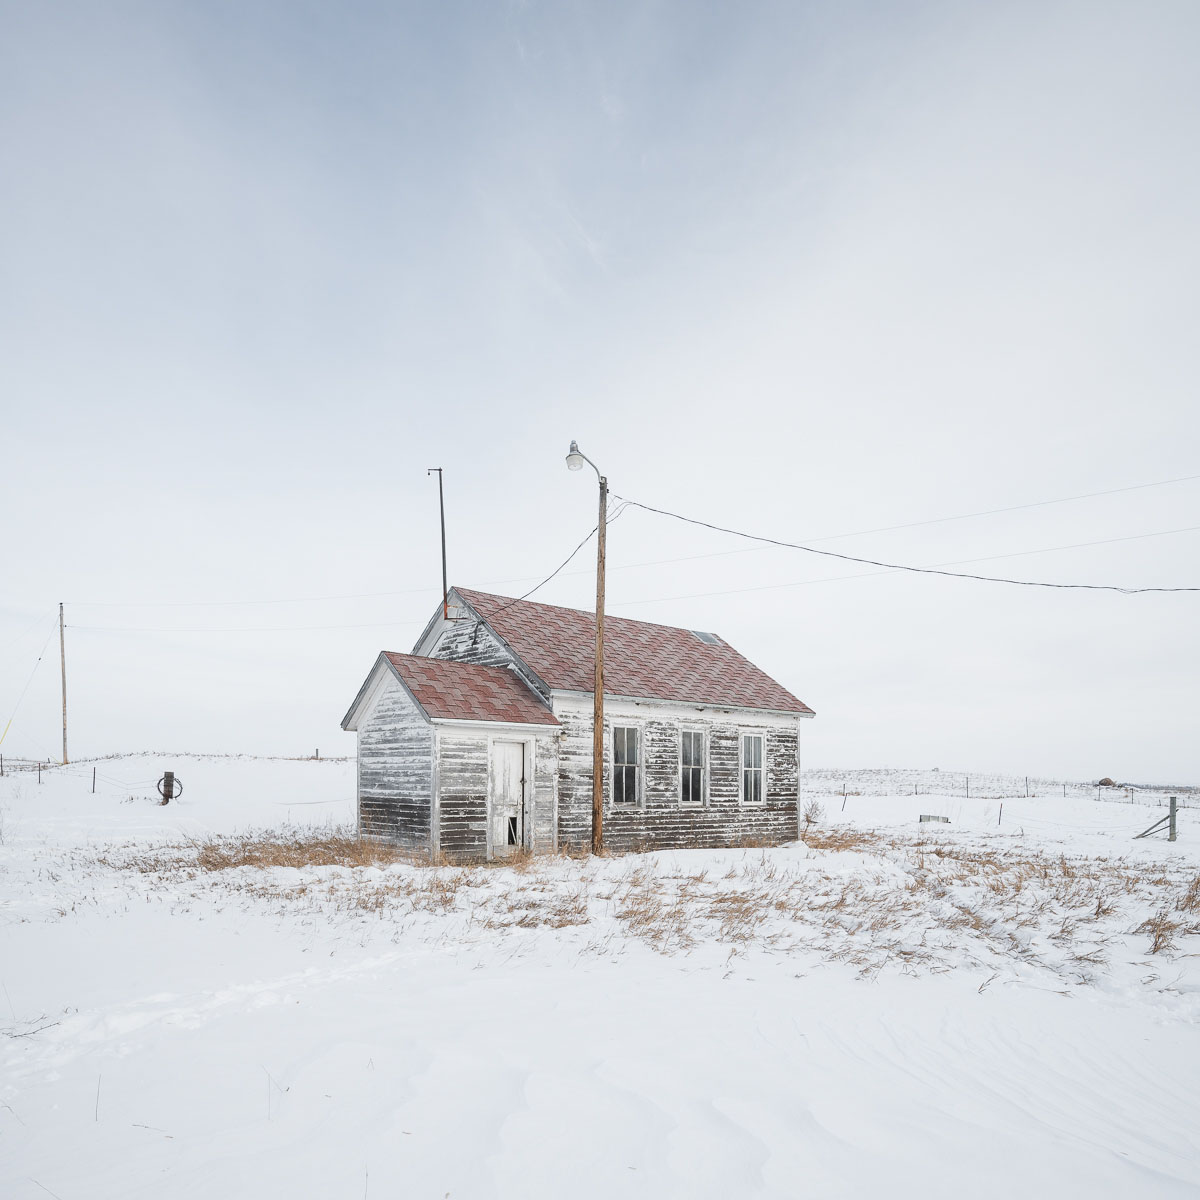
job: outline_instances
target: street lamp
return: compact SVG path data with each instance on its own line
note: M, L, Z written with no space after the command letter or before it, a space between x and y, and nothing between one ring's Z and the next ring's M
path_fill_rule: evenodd
M604 759L603 740L604 718L603 693L604 600L605 578L605 551L607 496L607 480L591 460L580 452L576 441L572 440L566 461L569 470L580 471L585 462L595 470L599 481L599 505L596 590L596 636L594 670L593 772L592 853L599 855L603 849L603 775Z

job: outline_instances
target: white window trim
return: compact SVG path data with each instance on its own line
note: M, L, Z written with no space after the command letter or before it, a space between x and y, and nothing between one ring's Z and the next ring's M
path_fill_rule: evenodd
M738 760L739 801L744 806L758 808L765 806L767 795L767 738L764 730L743 729L739 730L738 745L739 749ZM760 799L756 801L747 800L745 793L745 740L748 736L757 738L762 742L761 769L761 786Z
M628 719L619 719L611 722L608 729L609 735L608 761L609 771L608 808L614 811L628 811L645 807L645 735L643 723ZM615 732L618 728L635 730L637 735L637 756L635 766L635 800L633 804L625 803L617 804L615 800L616 759L615 754Z
M676 792L677 803L682 807L690 809L705 808L709 802L709 742L708 731L705 727L681 724L677 741L678 768ZM699 801L684 801L682 783L683 773L682 750L684 733L699 734L701 739L701 797Z

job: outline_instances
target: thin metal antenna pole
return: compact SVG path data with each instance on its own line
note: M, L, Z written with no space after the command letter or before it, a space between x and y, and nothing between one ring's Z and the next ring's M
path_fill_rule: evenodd
M441 467L427 469L427 475L436 472L439 478L439 501L441 536L443 595L443 618L448 621L448 585L446 551L446 539L443 484L443 471Z

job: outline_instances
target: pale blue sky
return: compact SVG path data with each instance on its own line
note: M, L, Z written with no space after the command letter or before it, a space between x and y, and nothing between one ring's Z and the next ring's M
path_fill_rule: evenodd
M351 752L337 723L379 648L408 648L438 599L436 488L424 468L446 468L452 582L515 593L551 570L592 524L593 487L561 462L572 436L608 471L615 492L772 536L801 540L1197 474L1197 43L1200 15L1192 4L493 4L149 4L0 4L0 350L6 567L0 597L0 720L7 720L60 599L68 603L74 753L139 749ZM813 764L930 766L1195 780L1200 644L1195 597L1088 596L894 577L801 583L855 571L776 550L629 567L738 547L631 511L612 527L611 611L719 631L818 710L805 749ZM1200 526L1198 481L822 545L924 565ZM1200 583L1200 542L1192 531L976 565L1030 578L1163 585ZM58 745L56 663L44 662L4 749L46 755ZM589 551L539 598L590 607ZM412 592L316 603L300 597ZM196 602L284 599L288 604L201 605Z

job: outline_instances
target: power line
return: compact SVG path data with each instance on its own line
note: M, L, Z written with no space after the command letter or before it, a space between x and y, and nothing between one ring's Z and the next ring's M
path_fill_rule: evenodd
M1125 493L1200 479L1199 474L1088 493L892 525L804 539L806 545L971 519ZM345 600L380 599L432 593L435 589L427 587L366 593L334 594L266 599L154 602L101 602L67 601L74 608L181 608L263 606ZM748 549L723 551L627 564L610 564L607 569L613 571L676 563L748 553ZM532 576L483 581L482 586L498 586L527 582ZM295 627L301 629L365 628L370 625L353 626L331 625ZM624 510L619 506L609 521L615 521ZM526 594L531 594L547 582L552 575ZM92 626L87 628L117 628Z
M345 630L424 625L428 618L388 621L351 624L288 626L222 627L146 627L67 624L67 628L75 630L117 632L206 633L299 632L330 630Z
M596 525L557 568L532 588L495 611L489 617L493 617L532 595L559 574L574 558L599 530L599 525ZM623 502L616 506L611 515L606 514L606 525L612 525L625 513L630 506L630 502Z
M1195 475L1101 491L962 514L918 521L807 540L818 542L885 532L890 532L931 525L1006 513L1100 497L1200 479Z
M1026 587L1039 587L1068 590L1091 590L1114 591L1124 594L1182 592L1199 592L1200 587L1125 587L1108 584L1085 584L1022 580L949 571L936 567L924 567L893 563L840 553L744 532L686 516L623 497L628 504L644 510L700 527L762 543L886 569ZM1160 536L1160 533L1134 536ZM1163 532L1184 532L1179 530Z
M27 626L19 636L8 643L5 648L3 655L0 656L7 659L14 650L18 644L24 642L27 637L37 628L41 626L44 619L44 613L35 618L31 624Z
M740 588L620 601L617 606L632 605L750 593L872 577L898 570L938 574L977 580L1056 588L1082 588L1119 591L1130 593L1149 591L1167 592L1200 590L1196 588L1150 588L1128 589L1105 585L1036 583L944 571L939 568L1000 560L1199 531L1200 525L1105 539L941 562L920 567L899 566L823 551L811 552L884 568L878 571ZM406 620L343 624L236 627L154 627L70 625L74 630L144 633L242 633L331 631L376 628L417 627L426 623L424 618ZM595 526L556 569L530 589L504 606L508 607L529 597L561 573L598 530ZM671 516L676 516L626 499L610 519L610 525L632 506ZM802 545L755 538L786 548L808 549ZM662 561L669 562L690 561L682 558ZM736 534L750 538L755 535Z
M394 591L348 594L331 594L318 596L292 597L269 599L198 601L160 602L101 602L67 601L72 607L117 608L174 608L258 606L343 600L387 598L435 591L428 586Z
M356 624L293 626L226 627L142 627L120 626L70 625L72 629L92 631L188 633L208 632L227 633L270 632L304 632L308 631L395 627L425 625L426 620L410 620ZM576 546L557 568L521 596L509 602L506 608L530 596L559 574L597 532L598 526L593 528ZM609 523L615 522L630 505L622 504L617 507Z
M552 572L533 587L520 596L515 598L491 615L494 616L515 604L526 599L540 589L555 577L572 561L575 556L591 539L597 532L599 527L597 524L578 544L561 564Z
M34 677L53 635L54 629L58 624L58 618L56 614L49 632L32 670L19 696L9 719L0 735L0 744L2 744L7 734Z
M890 569L812 579L706 592L648 598L618 602L614 607L665 602L688 599L716 597L785 589L831 582L848 581L866 578L875 578L893 573ZM929 564L930 567L946 567L1081 548L1200 530L1199 526L1089 542L1071 544L1003 554Z
M1200 479L1199 475L1148 483L1084 494L930 519L818 537L802 539L805 544L813 544L880 533L897 531L1071 502ZM747 547L624 564L609 564L606 569L610 572L662 565L668 565L752 553L755 548ZM525 581L523 579L492 581L493 585ZM590 572L581 571L568 573L572 575L582 575Z

